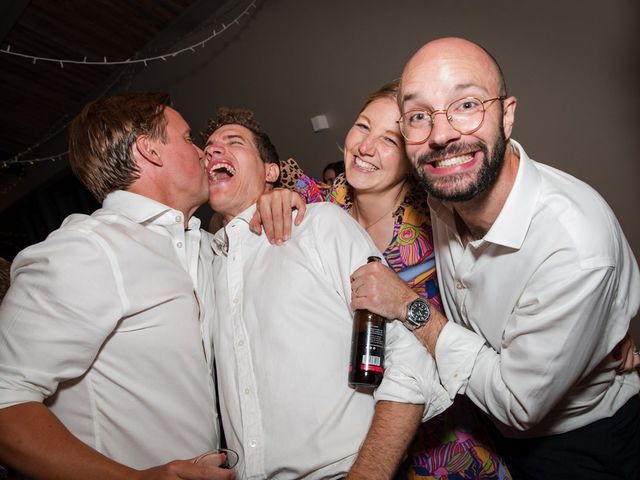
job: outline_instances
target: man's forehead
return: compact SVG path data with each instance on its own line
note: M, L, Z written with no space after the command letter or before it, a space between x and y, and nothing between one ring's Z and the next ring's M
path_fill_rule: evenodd
M186 122L180 113L176 110L169 106L164 107L164 116L167 122L170 122L174 124L186 124Z
M253 133L247 128L241 125L237 124L227 124L220 127L213 132L210 136L207 143L209 143L212 141L216 141L225 140L231 138L241 138L253 142Z
M456 96L479 95L488 95L497 94L500 87L498 78L492 71L473 61L459 61L408 65L403 74L400 93L400 105L410 101L426 102L430 99L446 99L453 100Z
M493 93L494 87L500 88L500 79L497 67L493 61L483 49L477 45L461 39L443 39L443 40L431 42L417 52L410 60L403 71L401 83L401 103L414 99L422 95L432 95L437 96L447 93L453 94L473 88L481 90L488 94Z

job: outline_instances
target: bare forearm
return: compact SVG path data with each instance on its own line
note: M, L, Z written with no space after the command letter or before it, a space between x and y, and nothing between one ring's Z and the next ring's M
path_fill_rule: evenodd
M2 462L21 473L35 479L63 479L67 480L82 479L115 479L134 478L136 471L113 462L75 438L53 414L42 404L35 402L29 402L0 410L0 457Z
M356 460L348 476L350 480L366 479L371 480L392 479L408 448L420 424L424 405L409 404L386 401L379 401L376 405L375 414L369 431Z
M445 316L434 308L431 311L430 317L427 323L422 327L415 330L414 333L417 338L427 349L433 357L437 361L435 353L436 344L440 334L447 322L447 320Z

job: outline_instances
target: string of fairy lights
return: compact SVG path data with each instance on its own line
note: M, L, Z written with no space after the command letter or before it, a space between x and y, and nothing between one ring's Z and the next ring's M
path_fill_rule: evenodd
M142 65L146 67L149 63L157 61L165 61L188 52L196 52L196 48L204 48L208 42L221 35L234 26L239 26L243 17L250 16L250 10L256 8L256 0L252 0L250 4L238 15L231 21L223 22L211 31L207 37L187 46L157 55L149 56L142 58L131 58L124 60L110 60L106 57L99 61L90 60L86 57L81 60L53 58L31 55L19 52L13 51L10 44L4 49L0 49L0 53L30 60L34 65L38 62L58 63L61 69L66 64L80 65L133 66ZM64 159L68 155L68 151L54 155L35 158L22 158L49 140L57 135L67 127L70 122L69 120L60 127L51 132L34 144L9 159L0 161L0 168L7 168L15 164L32 165L43 162L53 162ZM123 70L109 86L109 90L122 76Z
M159 55L143 58L120 60L108 60L106 56L102 60L98 61L88 60L86 55L83 60L63 59L35 56L12 51L10 44L5 49L0 51L2 53L29 59L35 64L39 61L57 63L62 69L67 64L90 65L123 65L142 64L146 67L149 62L160 60L166 61L169 58L175 57L186 52L195 52L195 48L199 47L203 47L212 39L222 34L229 28L234 25L240 25L240 21L243 16L248 16L251 8L255 8L255 0L254 0L233 20L227 24L222 23L220 29L214 29L212 33L206 38L186 47Z

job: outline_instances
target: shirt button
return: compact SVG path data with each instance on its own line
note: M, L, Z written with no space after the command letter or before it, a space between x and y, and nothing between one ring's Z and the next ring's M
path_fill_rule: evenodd
M180 216L176 216L175 219L176 223L181 223L182 221L182 217Z
M244 391L244 392L246 395L250 394L250 390L249 388L245 388Z
M253 448L255 448L257 444L258 443L254 440L252 440L249 442L249 446Z
M244 346L244 342L245 341L242 340L238 341L238 346L242 346L240 347Z
M178 241L176 244L176 245L178 248L182 248L183 244L181 241Z
M233 301L234 304L238 304L239 303L239 299L237 298L236 297Z
M459 289L464 289L465 287L463 283L461 282L457 282L456 284L456 288Z

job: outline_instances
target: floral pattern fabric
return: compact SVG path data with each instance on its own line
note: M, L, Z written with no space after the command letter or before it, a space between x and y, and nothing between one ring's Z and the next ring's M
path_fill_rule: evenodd
M464 479L511 480L510 473L494 449L480 413L468 399L458 396L447 411L423 424L420 428L409 449L408 456L395 480L460 480ZM442 305L437 282L432 232L429 209L426 200L426 195L414 179L410 178L408 192L400 206L394 212L394 230L392 240L383 253L388 264L416 293L428 299L431 304L442 311ZM307 203L329 201L348 211L352 205L351 190L343 174L337 177L333 185L320 183L305 174L292 158L281 165L281 183L304 197Z

